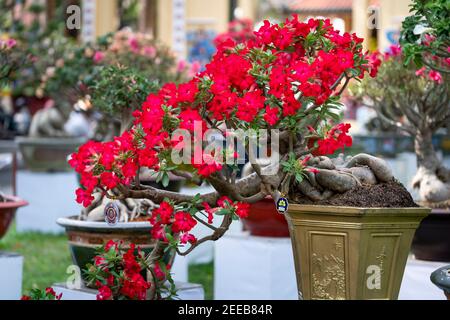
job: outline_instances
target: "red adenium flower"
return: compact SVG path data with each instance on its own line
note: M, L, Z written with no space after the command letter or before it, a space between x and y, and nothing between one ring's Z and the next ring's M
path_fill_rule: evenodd
M122 294L126 297L133 300L145 300L147 290L150 288L150 283L145 281L141 274L135 273L129 278L125 278L122 285L120 292Z
M172 229L174 233L187 232L191 231L193 227L197 224L197 222L189 213L185 212L177 212L174 216L175 221L174 222L172 226Z
M92 191L88 191L81 188L80 188L76 190L76 201L86 207L87 207L91 204L94 199L94 198L92 195Z
M197 238L193 235L188 233L182 233L180 237L180 242L181 244L185 244L188 243L193 244L197 242Z
M241 218L247 218L249 213L250 208L250 204L248 203L236 203L236 215Z
M112 291L108 286L104 285L102 285L98 282L97 284L98 288L98 294L96 295L96 299L99 300L111 300L113 295Z
M110 189L114 189L118 184L118 179L116 175L114 173L110 172L105 172L100 175L100 180L102 184L103 185L107 188Z
M118 249L118 243L114 242L113 240L109 240L105 245L104 247L106 252L111 251L109 250L114 249L116 252Z
M205 210L208 215L208 223L211 224L213 223L214 213L213 209L210 206L207 202L203 202L202 204L205 209Z
M352 146L352 138L347 134L351 126L350 124L339 124L330 130L327 134L326 138L318 141L318 146L317 153L321 155L333 154L337 150L341 148L348 147Z
M164 201L163 201L157 209L153 210L152 215L151 222L152 220L154 224L155 223L159 220L160 224L170 224L172 221L174 209L173 208L170 204Z

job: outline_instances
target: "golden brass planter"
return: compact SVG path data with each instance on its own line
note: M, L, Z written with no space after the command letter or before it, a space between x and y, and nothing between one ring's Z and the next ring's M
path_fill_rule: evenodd
M397 299L399 292L405 266L414 234L422 219L428 215L431 210L427 208L365 208L299 205L291 204L286 215L288 222L292 241L300 299Z

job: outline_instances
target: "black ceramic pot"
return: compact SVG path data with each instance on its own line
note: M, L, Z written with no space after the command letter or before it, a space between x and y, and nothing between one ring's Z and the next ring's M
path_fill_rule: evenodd
M84 270L87 264L93 262L93 259L96 255L96 250L105 244L110 240L116 241L123 241L123 246L126 250L132 243L138 246L147 254L151 252L157 242L150 236L151 224L147 221L121 223L111 226L104 222L79 221L77 217L60 218L56 221L59 225L65 228L69 242L69 247L72 257L73 263L78 266L80 270ZM164 259L166 263L172 260L174 253L169 253Z
M413 240L412 251L416 258L420 260L446 262L450 262L450 210L437 209L433 209L431 214L423 220L416 232Z
M431 274L430 279L436 286L443 290L447 298L447 300L450 300L450 265L443 267L435 271Z

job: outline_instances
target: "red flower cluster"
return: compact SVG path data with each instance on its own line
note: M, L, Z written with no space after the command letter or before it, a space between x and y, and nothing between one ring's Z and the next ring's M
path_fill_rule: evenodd
M250 204L246 203L238 202L233 202L229 197L223 196L218 200L216 208L212 208L206 201L202 204L205 210L208 215L208 223L210 224L213 222L214 214L226 214L235 215L240 218L244 218L248 217L249 212L250 208Z
M227 210L229 210L237 216L237 217L242 218L247 218L249 213L250 208L250 204L248 203L238 202L234 202L229 198L225 196L224 196L219 199L217 203L220 208Z
M152 211L152 215L150 221L153 226L152 229L152 238L168 242L167 234L179 234L180 243L184 244L189 243L195 243L197 239L193 235L189 233L195 226L198 222L187 212L181 211L175 212L173 206L165 201L160 204L160 207Z
M135 121L133 128L111 142L103 143L89 142L72 155L70 164L81 176L82 187L76 191L78 202L87 207L93 200L92 193L96 187L106 192L119 185L128 185L135 177L138 169L146 167L157 171L162 170L164 163L170 163L171 150L176 147L170 136L177 129L193 131L197 123L199 128L217 128L223 124L232 124L238 128L257 127L261 129L282 126L292 117L298 116L302 109L312 104L325 105L338 94L337 87L344 74L349 77L362 76L369 71L373 77L379 64L362 52L362 40L354 34L341 34L332 27L329 20L311 19L307 22L301 22L296 15L279 25L272 25L267 21L254 35L254 39L239 45L231 38L219 44L218 51L204 71L196 75L194 79L178 86L172 83L164 85L158 93L149 95L141 109L134 112ZM223 165L218 161L211 161L211 155L203 154L200 163L191 164L190 170L204 179L223 169ZM321 142L320 150L326 154L350 142L345 134L327 138ZM190 144L204 138L194 136L191 141L183 139L182 144ZM155 233L162 231L156 228Z
M81 184L83 188L76 189L77 201L87 207L94 199L92 195L95 188L100 188L105 191L113 189L119 184L128 185L136 175L138 169L137 158L130 153L130 150L134 149L133 135L127 131L121 137L117 137L111 142L102 143L98 142L90 141L80 147L77 153L72 154L69 164L81 175Z
M101 254L94 258L94 265L88 268L88 274L95 283L98 289L97 300L110 300L116 298L123 298L133 300L145 300L147 291L150 287L150 283L146 281L142 274L146 269L143 252L132 243L127 251L122 251L120 244L110 240L105 246Z
M337 150L341 148L348 147L352 146L352 138L347 134L352 126L349 124L339 124L328 131L325 138L318 141L318 145L317 154L320 155L328 155L333 154Z

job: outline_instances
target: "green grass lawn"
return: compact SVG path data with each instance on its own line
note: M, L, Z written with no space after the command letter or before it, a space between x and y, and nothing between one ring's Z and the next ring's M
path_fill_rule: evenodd
M205 292L205 300L212 300L213 298L214 272L212 271L214 270L213 263L208 264L194 265L189 266L189 282L203 285Z
M37 287L41 289L48 287L57 282L65 282L69 274L65 273L67 269L72 263L67 243L67 239L65 235L53 235L34 233L17 233L13 225L6 236L0 240L0 250L19 253L24 256L23 291L25 294L31 289ZM204 286L206 299L212 299L213 293L213 264L195 265L189 267L189 281L193 283L198 283Z
M65 282L67 277L66 270L68 266L72 264L70 254L67 243L67 239L65 235L51 235L35 233L25 233L17 234L13 225L6 236L0 240L0 250L19 253L24 256L23 285L23 293L27 292L31 289L37 287L43 289L57 282Z

